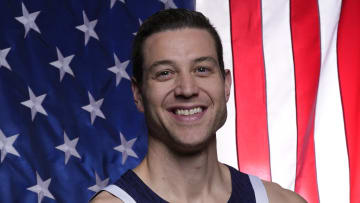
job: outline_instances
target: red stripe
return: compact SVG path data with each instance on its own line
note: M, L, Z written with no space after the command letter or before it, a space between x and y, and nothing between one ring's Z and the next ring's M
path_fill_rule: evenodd
M358 193L360 190L360 133L360 37L360 0L343 0L339 25L338 30L338 42L337 46L338 54L338 69L344 116L345 124L345 128L347 143L349 160L350 176L350 195L351 203L356 203L360 202L360 197Z
M230 0L230 8L231 26L233 55L234 75L235 90L236 122L237 146L239 170L248 173L256 175L266 180L271 180L269 153L269 145L267 129L266 110L266 95L265 78L262 39L261 1L246 1Z
M293 44L293 52L295 72L296 92L297 118L297 134L298 132L296 178L295 191L305 198L308 202L312 203L319 202L318 188L317 186L316 169L314 145L314 124L316 100L321 63L320 27L319 20L319 15L317 1L311 0L291 0L290 4L291 22L291 28Z

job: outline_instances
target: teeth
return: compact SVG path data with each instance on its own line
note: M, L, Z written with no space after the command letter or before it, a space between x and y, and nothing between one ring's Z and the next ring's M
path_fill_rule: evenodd
M198 108L189 109L191 110L187 109L178 109L174 112L178 115L184 115L186 116L191 115L202 112L202 108L200 107L196 107Z

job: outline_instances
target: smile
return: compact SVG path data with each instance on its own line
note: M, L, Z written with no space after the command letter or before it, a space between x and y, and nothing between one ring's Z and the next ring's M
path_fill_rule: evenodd
M178 115L186 116L195 114L203 112L203 109L200 107L195 107L197 108L187 109L177 109L175 110L175 114Z
M174 119L180 122L184 122L186 123L190 122L193 124L194 121L199 121L203 117L207 110L207 107L205 106L200 106L198 105L189 107L181 106L174 107L170 109L168 109Z

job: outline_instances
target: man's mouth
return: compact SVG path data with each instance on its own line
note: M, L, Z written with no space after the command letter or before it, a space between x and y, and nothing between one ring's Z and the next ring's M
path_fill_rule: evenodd
M186 109L177 109L173 112L177 115L186 116L197 114L203 112L203 108L201 107L194 107L196 108Z
M200 104L196 105L187 105L189 106L182 105L178 105L168 108L168 111L172 116L175 120L182 122L189 122L193 123L195 121L199 120L204 116L206 112L208 107L204 105L198 105Z

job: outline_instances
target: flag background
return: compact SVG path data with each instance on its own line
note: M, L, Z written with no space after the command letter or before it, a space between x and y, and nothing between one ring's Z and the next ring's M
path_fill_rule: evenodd
M18 0L12 1L0 0L0 44L1 56L0 79L0 125L1 133L0 142L1 154L4 158L0 164L0 202L86 202L96 191L119 178L122 173L138 164L146 152L146 130L142 114L138 113L133 102L129 79L123 76L117 85L116 75L108 69L116 65L116 56L121 64L129 60L132 41L141 21L157 11L173 5L171 3L165 4L157 0L117 1L102 1L94 0L76 1ZM62 80L58 63L64 63L68 61L73 74L65 71ZM175 0L176 6L194 9L194 1ZM65 147L65 134L71 141L75 150L71 150L71 142ZM120 133L124 136L127 142L136 139L132 146L122 141ZM93 33L87 32L90 40L86 41L86 31L95 25ZM90 94L99 105L90 106ZM131 61L125 70L128 75L132 73ZM30 101L30 89L35 99ZM130 155L132 149L138 158ZM66 163L66 150L70 157ZM60 60L58 49L64 59ZM43 95L42 102L34 100L39 99ZM85 16L89 22L87 29ZM122 147L130 147L126 152ZM89 111L93 112L94 121ZM31 111L36 112L33 118Z
M313 0L211 1L162 0L60 1L12 1L0 0L0 146L2 159L0 165L0 202L85 202L98 190L119 178L122 173L138 164L146 152L146 128L141 114L137 112L131 96L130 83L127 77L132 71L130 57L131 42L142 21L158 10L175 6L199 10L209 17L219 32L223 41L225 66L232 70L234 77L233 93L228 104L228 119L225 125L217 134L219 160L245 172L279 183L283 187L294 190L311 202L360 202L356 193L360 186L358 148L359 144L360 60L360 34L359 15L360 3L355 0ZM59 64L67 63L71 69L63 72L62 78ZM25 7L30 16L30 21L22 21Z
M358 37L360 33L359 16L360 2L351 0L312 1L288 0L237 1L230 0L228 6L220 6L224 1L215 1L210 5L204 1L197 1L197 9L204 11L221 31L226 46L231 46L231 51L224 51L234 60L224 62L229 67L233 67L234 83L234 103L228 106L230 114L236 111L236 119L228 122L218 135L218 147L219 159L225 162L233 160L232 156L236 153L238 162L231 162L241 170L278 183L283 187L293 190L300 194L309 202L359 202L359 165L358 147L360 143L359 137L360 65L360 45ZM236 151L229 153L230 148L219 143L236 143ZM215 12L224 13L213 18ZM230 141L222 141L228 137ZM234 133L237 138L231 138Z

